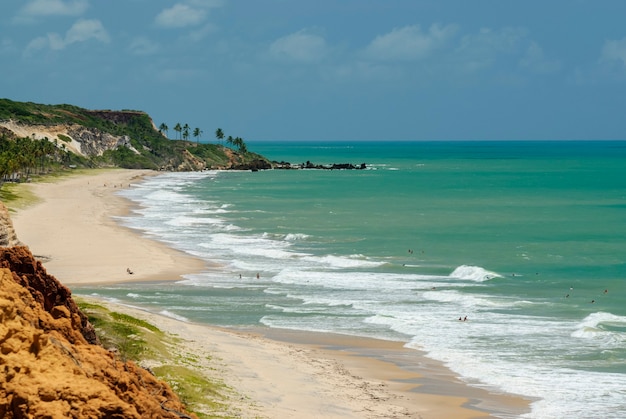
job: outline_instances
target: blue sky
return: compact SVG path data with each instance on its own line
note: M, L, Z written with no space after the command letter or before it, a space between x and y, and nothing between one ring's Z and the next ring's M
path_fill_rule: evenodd
M207 140L219 126L227 135L240 136L247 140L333 140L626 139L626 0L221 0L2 0L0 4L0 97L49 104L68 103L91 109L136 109L148 112L158 126L162 121L172 127L178 122L202 129Z

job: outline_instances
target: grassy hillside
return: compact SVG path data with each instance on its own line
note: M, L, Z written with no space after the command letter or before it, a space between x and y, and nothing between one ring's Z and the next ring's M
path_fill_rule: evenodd
M120 167L177 170L199 170L204 166L208 168L223 168L238 165L246 165L255 161L268 161L261 156L246 151L232 150L216 144L199 144L191 141L171 140L162 135L155 127L149 115L144 112L128 110L119 111L97 110L89 110L66 104L56 105L47 105L28 102L17 102L7 99L0 99L0 121L15 121L23 125L41 125L45 126L64 125L79 125L97 132L102 132L117 136L129 136L130 144L139 154L127 147L119 147L105 151L104 156L89 156L85 159L77 158L64 158L74 165L85 166L102 166L111 165ZM6 135L0 132L3 140L7 140Z

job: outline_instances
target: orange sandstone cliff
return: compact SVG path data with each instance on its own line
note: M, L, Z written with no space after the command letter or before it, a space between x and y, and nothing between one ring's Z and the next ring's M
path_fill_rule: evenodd
M111 418L115 419L142 418L196 418L193 414L187 413L182 403L167 384L159 380L146 370L130 362L124 362L98 344L94 329L72 299L70 290L49 275L25 246L0 247L0 418L10 419L33 418ZM12 225L5 220L4 228L12 229ZM5 232L10 238L15 232Z

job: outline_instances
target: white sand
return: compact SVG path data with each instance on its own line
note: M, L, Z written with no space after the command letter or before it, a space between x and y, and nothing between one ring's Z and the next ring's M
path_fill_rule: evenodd
M496 395L460 384L449 371L419 353L392 342L290 332L277 339L268 339L253 333L241 333L184 322L123 306L112 308L147 320L165 331L183 338L179 350L196 355L196 359L205 360L200 368L208 377L216 374L242 398L232 401L245 418L461 418L488 417L487 413L463 407L470 399L483 401L481 406L486 409L510 407L512 413L522 411L528 402L514 397ZM119 226L111 217L127 212L129 202L113 194L121 187L126 188L142 176L154 174L146 171L108 170L77 176L71 176L55 182L27 185L43 201L20 211L13 219L18 236L35 254L46 258L45 268L65 285L145 280L177 280L181 275L207 269L206 263L143 237L135 231ZM421 370L412 372L370 354L374 352L396 357ZM414 381L420 377L428 390L430 394L423 393ZM343 350L322 349L324 345L347 349ZM126 273L128 267L134 271L133 276Z
M112 217L126 214L129 206L128 201L113 194L121 188L129 188L143 176L153 175L157 172L116 169L112 170L94 171L93 175L71 176L48 183L36 183L27 185L42 201L35 205L19 211L12 219L19 239L29 246L33 254L42 258L49 273L60 279L66 285L91 283L151 280L171 280L180 279L180 274L197 272L205 266L203 262L142 236L136 231L119 226ZM131 269L133 275L128 274L127 269Z

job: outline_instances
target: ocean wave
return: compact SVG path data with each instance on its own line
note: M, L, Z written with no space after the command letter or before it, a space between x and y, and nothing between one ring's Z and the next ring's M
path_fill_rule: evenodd
M505 301L500 301L484 296L470 294L466 294L452 290L444 290L440 291L427 291L422 294L422 296L425 300L434 301L442 303L453 303L456 305L469 309L475 309L480 307L485 308L501 308L510 307L512 303Z
M308 261L322 264L332 269L359 268L369 268L381 266L385 264L384 262L368 260L365 256L361 255L337 256L331 255L324 256L311 256L303 258Z
M167 310L163 310L159 312L159 314L165 316L179 321L188 322L189 320L185 317L178 315Z
M309 235L301 233L289 233L291 234L287 234L284 239L287 241L294 241L305 240L310 237Z
M263 238L271 240L276 240L292 242L295 241L305 240L311 236L303 233L290 233L286 234L282 233L272 233L264 232L262 235Z
M576 330L570 335L575 338L600 341L607 345L611 344L616 345L620 345L626 342L626 317L604 312L596 312L590 314L578 324L576 326Z
M224 223L224 220L222 219L210 217L191 217L183 215L174 218L166 222L165 224L177 227L183 226L191 226L204 224L209 225L219 225Z
M494 272L489 271L481 267L477 266L465 265L461 265L454 270L449 276L456 279L468 280L478 282L482 282L490 280L494 278L501 278L502 276Z

